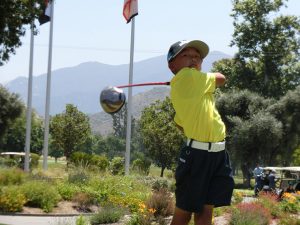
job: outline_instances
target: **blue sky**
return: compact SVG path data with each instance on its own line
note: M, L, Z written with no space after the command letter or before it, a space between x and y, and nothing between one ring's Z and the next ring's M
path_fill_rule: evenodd
M122 15L123 0L86 0L82 1L76 0L55 0L54 21L52 70L73 66L89 61L96 61L107 64L116 65L129 63L131 24L127 24ZM208 43L211 51L217 50L232 55L236 52L236 48L229 47L233 32L232 19L230 15L232 8L231 0L187 0L183 1L167 0L139 0L139 14L135 20L135 45L134 62L139 61L153 57L166 54L170 45L178 40L189 39L200 39ZM0 67L0 83L4 84L9 81L19 76L28 76L29 64L29 54L30 32L27 32L26 36L22 38L23 46L16 50L16 55L12 55L9 62ZM35 38L33 74L35 76L46 73L48 60L49 27L50 23L38 27L39 33ZM300 16L300 0L289 0L287 3L288 9L283 8L280 13L285 14L291 14Z

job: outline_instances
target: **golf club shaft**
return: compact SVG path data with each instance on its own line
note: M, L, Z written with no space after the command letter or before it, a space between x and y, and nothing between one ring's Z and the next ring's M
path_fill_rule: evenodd
M143 83L135 84L121 85L116 87L119 88L123 88L132 87L141 86L145 86L160 85L170 85L170 82L147 82L149 83Z

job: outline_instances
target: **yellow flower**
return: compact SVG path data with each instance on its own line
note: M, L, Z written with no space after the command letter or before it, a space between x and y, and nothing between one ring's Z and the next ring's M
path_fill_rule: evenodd
M154 214L156 211L157 210L153 208L149 208L151 209L148 209L150 213Z

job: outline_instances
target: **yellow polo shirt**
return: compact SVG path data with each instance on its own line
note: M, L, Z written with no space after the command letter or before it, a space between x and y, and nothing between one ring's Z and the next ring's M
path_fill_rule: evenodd
M215 73L204 73L194 69L188 68L184 68L175 75L171 81L171 100L176 113L174 119L177 124L183 128L185 134L188 138L203 142L216 142L224 140L225 136L225 126L215 106L215 102L213 94L216 88L215 81Z

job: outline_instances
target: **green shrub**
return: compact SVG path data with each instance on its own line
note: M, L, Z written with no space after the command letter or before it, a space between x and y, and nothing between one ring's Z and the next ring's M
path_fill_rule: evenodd
M92 166L93 166L98 169L96 170L102 171L106 171L107 167L108 169L109 163L109 162L106 156L94 155L92 155L91 160L91 162L90 162Z
M139 173L143 174L144 175L148 175L150 171L151 161L148 159L144 157L145 158L139 158L133 161L132 168Z
M122 157L114 157L111 162L110 166L110 170L113 175L123 175L125 174L124 163L124 158Z
M102 224L115 223L119 221L124 215L125 214L125 210L119 207L113 206L104 206L100 211L93 215L90 219L91 224L93 225Z
M61 182L57 184L57 189L59 193L62 198L62 199L67 200L72 200L73 196L77 193L80 192L80 188L76 185L72 183L65 182Z
M16 168L11 168L9 169L0 169L0 185L19 185L23 183L25 179L26 175L23 170Z
M90 165L91 160L92 156L89 154L82 152L73 152L70 157L70 161L73 165L77 167L79 166L85 168L89 167Z
M152 185L152 189L155 191L159 191L161 189L168 189L169 187L168 180L164 178L159 178L155 180Z
M282 213L282 211L280 209L280 205L277 199L278 197L275 195L271 193L265 193L261 192L259 195L258 202L270 211L271 215L274 217L280 217Z
M3 187L0 192L0 211L3 212L18 212L22 211L23 205L25 204L26 200L25 196L21 192L17 186L6 186L8 187Z
M76 225L89 225L89 224L86 218L81 215L76 219Z
M232 202L233 204L237 204L241 203L243 199L243 195L242 192L235 190L233 192L233 197Z
M253 203L243 203L239 204L232 210L232 214L230 222L230 225L268 225L271 218L270 212L260 204L255 202Z
M30 161L30 166L31 170L33 168L37 168L38 166L39 161L40 157L40 155L33 153L31 153L30 156L31 160Z
M75 184L83 185L89 182L90 176L89 178L88 172L84 169L80 168L77 170L71 171L68 176L68 182Z
M294 213L298 213L300 210L300 205L299 203L300 199L296 197L296 196L290 193L284 193L281 200L279 205L280 209L286 212Z
M297 219L297 216L290 215L286 215L282 217L281 217L278 223L278 225L300 225L300 221L298 217Z
M31 181L27 183L26 183L22 186L22 190L24 194L26 197L27 201L26 205L43 209L44 212L51 212L52 210L57 204L61 198L57 190L51 183L43 181Z

